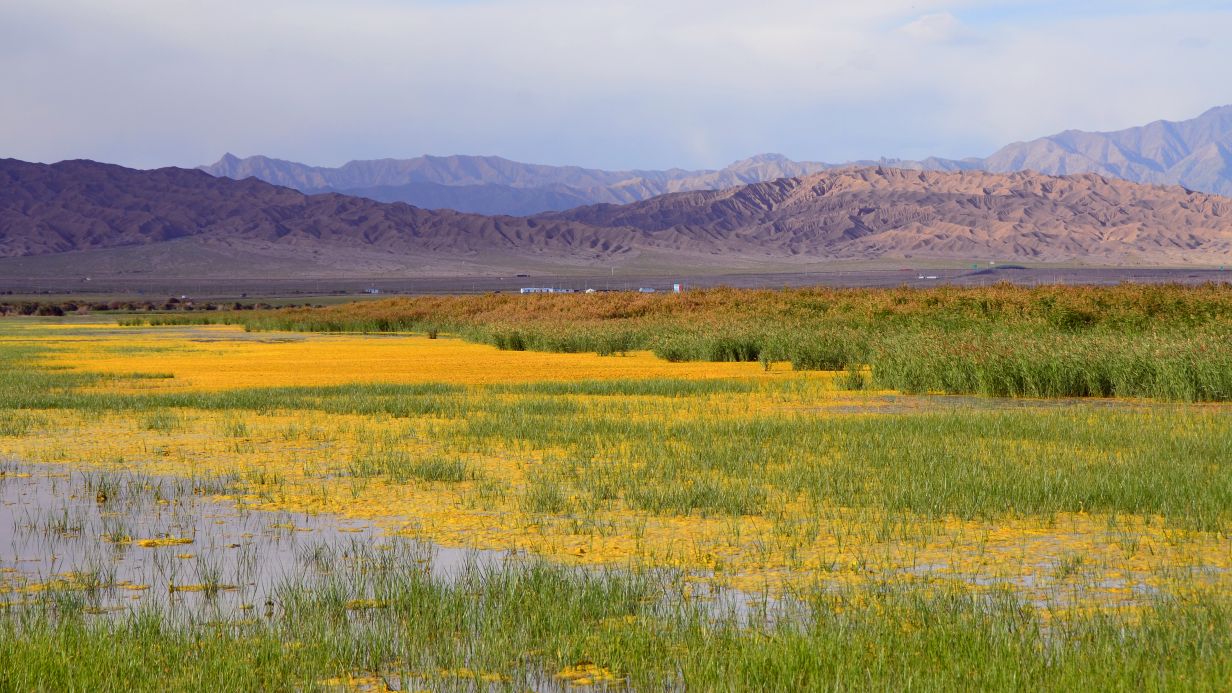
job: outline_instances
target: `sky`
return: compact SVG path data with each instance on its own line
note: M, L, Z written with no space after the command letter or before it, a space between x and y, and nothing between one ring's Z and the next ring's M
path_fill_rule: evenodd
M141 168L210 164L227 151L333 166L355 159L457 154L498 155L521 161L612 168L713 168L765 151L800 160L838 162L858 159L984 156L1005 144L1069 129L1112 130L1163 119L1180 120L1232 102L1232 2L864 0L211 0L0 0L0 156L45 162L83 157Z

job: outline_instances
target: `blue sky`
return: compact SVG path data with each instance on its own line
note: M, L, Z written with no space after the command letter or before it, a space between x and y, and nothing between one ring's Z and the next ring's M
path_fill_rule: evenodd
M1047 2L900 0L854 3L847 0L628 0L617 2L570 0L217 0L208 4L181 0L0 0L0 156L42 161L87 157L139 167L209 163L228 150L334 166L353 159L461 153L494 154L525 161L619 168L716 167L759 152L780 152L797 159L839 161L859 158L986 155L1002 144L1068 129L1116 129L1156 120L1190 118L1213 106L1231 103L1232 2Z

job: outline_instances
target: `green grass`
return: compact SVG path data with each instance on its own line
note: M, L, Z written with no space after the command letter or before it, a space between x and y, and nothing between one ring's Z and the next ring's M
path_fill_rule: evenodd
M569 500L565 493L563 485L557 480L543 473L530 474L521 498L521 507L525 512L539 514L561 514L570 508Z
M810 615L768 621L687 600L676 582L647 573L577 571L538 563L469 570L453 583L386 563L365 565L365 575L289 584L276 593L277 608L269 618L187 619L149 607L130 616L99 618L84 613L81 600L46 598L42 606L0 610L0 689L9 690L317 690L326 678L376 672L389 679L446 690L487 689L481 674L502 674L496 690L524 690L569 665L588 661L611 670L635 689L747 690L914 689L1039 690L1213 690L1225 687L1232 672L1232 612L1226 595L1205 595L1183 602L1160 600L1132 619L1114 615L1081 615L1048 622L1005 592L986 595L895 587L813 595L800 608ZM438 671L464 669L472 674L442 679ZM357 598L376 607L356 611L347 605Z
M1232 517L1232 431L1223 412L1170 407L1128 408L1095 412L1081 405L1003 410L966 409L916 414L887 414L874 417L795 414L752 415L739 422L703 419L682 422L625 420L618 404L564 420L550 416L509 417L475 410L467 420L466 438L482 451L484 441L516 440L532 448L569 450L575 456L545 463L560 469L547 477L601 500L615 492L637 508L659 512L763 515L774 511L766 502L766 490L804 497L820 505L878 507L933 517L987 518L1080 511L1163 515L1171 522L1211 529L1225 526Z
M178 430L183 427L183 422L182 418L171 411L163 410L157 410L145 417L143 421L143 426L146 430L155 431L166 433Z
M375 448L356 455L349 467L352 475L360 478L386 474L397 483L404 483L412 478L432 482L454 483L478 479L477 474L469 468L464 460L439 457L418 458L400 450L384 448Z

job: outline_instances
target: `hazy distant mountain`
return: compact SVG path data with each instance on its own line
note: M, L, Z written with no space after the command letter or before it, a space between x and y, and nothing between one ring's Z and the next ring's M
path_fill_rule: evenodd
M428 209L461 211L478 214L527 216L547 210L562 210L593 203L590 197L566 186L550 186L531 188L520 188L496 184L472 185L450 185L426 182L413 182L399 185L381 185L368 187L325 189L347 195L363 197L382 202L401 202Z
M731 187L749 183L808 174L828 168L824 163L794 162L781 155L763 155L735 163L723 169L692 171L682 169L610 171L569 166L552 166L520 163L494 156L427 156L404 160L390 159L351 162L337 168L317 167L259 156L241 159L228 154L214 164L200 169L216 176L238 179L253 177L307 193L338 192L389 202L402 202L430 209L450 209L475 213L525 215L597 203L629 203L671 192Z
M1190 189L1232 196L1232 105L1211 109L1197 118L1179 122L1157 121L1144 126L1104 133L1072 130L1028 142L1008 145L982 161L979 167L994 172L1031 170L1054 175L1091 172L1137 182L1161 184L1178 184Z
M338 168L315 167L257 156L240 159L228 154L215 164L201 168L214 175L240 179L250 176L306 192L341 192L389 202L399 201L431 209L446 208L476 213L526 215L598 203L630 203L670 192L713 190L815 173L835 166L827 163L793 161L781 155L760 155L717 170L692 171L679 169L618 171L526 164L495 157L458 156L354 161ZM1108 133L1066 132L1028 142L1010 144L986 158L858 161L856 165L883 165L915 170L1007 172L1029 170L1055 175L1091 172L1137 182L1180 185L1198 191L1232 195L1232 106L1224 106L1183 122L1158 121L1142 127Z
M883 160L877 163L915 170L982 170L999 173L1031 171L1052 175L1091 173L1142 183L1182 186L1192 190L1232 196L1232 106L1212 108L1197 118L1178 122L1157 121L1144 126L1111 132L1089 132L1070 130L1055 135L1005 146L988 157L957 160L931 158L921 161Z
M1171 187L1147 186L1093 175L1050 177L1032 173L941 172L858 166L714 191L673 193L626 205L601 204L524 218L433 211L336 194L308 195L251 178L238 181L183 169L135 170L80 160L47 165L0 159L0 258L0 272L49 273L228 277L371 276L394 273L440 276L550 268L693 271L786 271L833 261L911 258L1071 262L1111 265L1156 264L1224 264L1232 262L1232 200Z

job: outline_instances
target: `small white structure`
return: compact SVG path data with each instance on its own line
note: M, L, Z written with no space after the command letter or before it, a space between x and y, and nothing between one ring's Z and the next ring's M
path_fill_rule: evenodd
M640 287L638 290L639 293L654 293L658 290L652 287Z
M520 289L520 294L551 293L573 293L573 289L567 289L543 287L525 287Z

